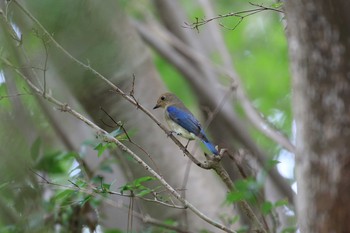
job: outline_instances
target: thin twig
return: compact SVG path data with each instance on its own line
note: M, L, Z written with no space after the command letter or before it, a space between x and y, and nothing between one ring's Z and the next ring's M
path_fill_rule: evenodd
M135 26L146 41L170 62L181 72L188 78L189 82L193 84L199 91L203 98L205 98L209 105L217 106L218 101L218 93L213 93L213 89L203 82L202 79L197 79L200 74L184 60L183 54L186 49L192 54L199 59L204 58L198 55L198 52L188 47L182 46L181 54L176 51L180 47L172 48L171 39L172 38L168 32L166 38L162 38L163 35L157 32L152 31L152 27L147 27L139 22L134 22ZM268 158L264 152L255 144L248 135L248 132L242 126L239 120L232 115L232 109L229 107L220 112L220 115L227 124L228 130L232 132L236 132L236 139L244 146L250 149L260 165L265 168ZM289 185L285 181L277 171L276 169L272 169L267 172L280 191L280 192L287 196L290 203L293 203L294 197L294 193ZM277 142L281 141L281 145L291 145L288 139L285 138L272 130L273 134ZM235 75L237 75L225 69L224 73L234 79ZM210 66L210 63L205 63L206 66ZM234 84L239 87L241 84ZM236 97L239 97L238 93Z
M45 40L44 42L44 38L42 38L43 43L45 51L45 59L44 63L43 76L43 95L45 96L47 91L46 86L46 73L47 69L48 55L49 57L48 53L48 49Z
M127 232L127 233L132 232L132 221L133 217L132 212L133 212L134 196L133 191L131 191L131 197L129 201L128 217Z
M131 103L148 115L151 119L155 121L160 128L161 128L169 135L169 130L159 122L150 112L137 102L135 98L128 95L123 91L112 83L100 73L92 68L89 64L87 65L83 63L73 56L66 50L53 38L33 15L24 8L21 4L14 0L14 1L25 13L29 17L35 22L59 49L66 55L75 62L81 66L88 70L111 86L115 92L122 96ZM216 156L215 159L207 157L208 163L203 163L199 162L192 154L188 152L186 148L172 135L170 135L172 139L180 148L194 163L203 168L208 169L214 169L220 176L225 183L232 182L229 177L227 173L223 172L224 170L220 164L221 156ZM104 139L116 143L122 150L127 152L128 148L121 143L117 139L113 138L120 143L120 145L111 139L110 135ZM251 212L246 214L252 219L259 223L259 221L251 210L249 206L244 209ZM60 104L60 110L72 113L72 109L67 105ZM213 223L213 221L205 216L200 212L198 210L197 215L204 219L208 219L212 225L220 223ZM98 133L105 136L105 131L99 128ZM79 119L84 120L80 114L76 115ZM87 123L86 121L83 121L93 128L92 122ZM184 199L181 196L175 198L178 198ZM142 163L140 164L145 164L141 159ZM230 188L230 184L226 186ZM158 173L154 172L160 177ZM222 227L221 223L219 227ZM136 154L133 155L137 156Z
M137 102L134 98L128 95L104 76L94 69L88 64L85 64L74 57L55 40L52 36L35 17L16 0L12 1L34 22L39 26L41 30L43 30L44 34L49 37L54 45L58 48L70 59L85 69L90 71L97 77L104 81L106 83L113 88L113 91L120 95L130 103L136 106L153 120L174 142L183 152L185 154L198 166L205 169L211 169L206 164L202 163L195 158L181 143L175 136L171 135L168 129L162 124L157 119L153 114L144 107Z
M114 120L112 116L104 109L101 106L100 108L116 125L120 127L130 143L134 145L144 153L148 157L155 167L158 174L160 174L162 176L159 168L149 153L143 148L138 144L131 140L131 138L127 132L127 131L122 123L119 120L118 122Z
M39 105L41 106L43 111L46 115L49 120L52 121L52 125L68 148L73 148L72 144L68 141L62 131L58 126L56 121L53 118L48 112L47 108L38 101ZM19 49L16 51L18 55L20 50L22 56L18 56L14 56L18 59L18 63L23 63L22 58L23 57L24 61L28 64L30 63L30 60L24 48L23 49L22 39L22 35L20 35L20 38L13 38L17 41L22 41L17 45L14 47ZM20 68L15 68L21 70L23 69L26 74L30 73L25 68L29 69L31 71L31 75L36 81L37 79L38 86L39 84L42 90L43 88L39 80L38 75L36 72L36 69L43 71L45 71L46 70L42 68L38 68L31 66L26 67L25 65L21 64ZM87 177L91 177L91 171L83 160L83 159L78 156L80 155L75 155L75 158L79 165L82 169L82 174ZM8 21L1 10L0 11L0 15L2 19L6 24L5 26L8 30L8 32L11 36L12 34L16 37L17 35L13 28L12 23ZM12 66L10 67L16 67L12 64L8 63L7 65ZM9 4L14 2L15 1L11 0ZM26 92L30 93L29 91Z
M132 88L129 94L134 100L137 105L138 108L139 104L135 97L135 74L133 74L132 87Z
M148 215L147 215L143 217L142 221L147 224L151 224L157 226L168 229L173 230L179 233L191 233L187 230L184 230L176 226L174 226L167 224L162 221L160 221L156 219L152 218Z
M31 172L32 172L44 181L44 185L45 184L62 188L65 190L72 190L77 191L91 195L95 195L100 193L102 194L106 192L100 192L98 188L92 188L92 190L86 191L87 190L82 188L77 185L77 184L70 180L67 180L76 188L70 187L72 186L63 185L51 182L46 178L37 172L30 168L29 168ZM131 210L133 216L140 218L144 223L162 227L167 229L174 230L177 232L184 233L190 233L190 232L186 230L186 231L176 226L169 225L156 219L155 219L148 215L141 215L140 213L136 212L133 210ZM178 206L173 203L174 204L169 204L165 202L163 202L158 199L148 199L143 197L137 196L135 197L145 201L152 202L163 205L167 207L181 209L186 209L186 207L180 206ZM117 195L125 197L131 197L131 195L118 192L116 192L108 190L107 193L113 195ZM105 198L104 201L112 205L112 206L116 206L114 201Z
M14 2L18 5L19 5L22 10L30 17L31 17L34 22L38 24L45 33L49 36L56 46L60 48L66 55L83 67L89 70L97 76L106 82L113 87L116 92L121 95L131 103L135 105L139 108L142 108L142 112L143 111L148 115L160 126L161 126L158 121L154 118L152 114L151 114L136 101L134 97L129 96L122 91L122 90L115 86L108 80L98 72L90 67L90 66L83 63L78 60L69 54L64 48L60 46L37 20L16 1ZM128 151L129 149L125 147L123 147L124 145L114 138L113 139L109 137L105 134L106 132L101 129L98 129L98 133L106 137L106 139L117 144L121 149L129 153L133 153L134 152ZM80 119L83 120L78 114L67 105L62 105L60 106L62 111L65 111L70 113L74 115ZM181 144L180 148L183 149L186 154L190 157L190 155L192 156ZM91 127L95 128L96 129L92 122L83 121L86 123ZM166 132L168 132L169 131L165 128L160 127ZM144 162L141 160L140 162L138 161L140 164L144 165ZM212 168L212 167L204 165L205 168ZM173 138L174 142L178 141L174 138ZM174 193L172 194L176 196ZM178 197L176 198L180 198L182 197ZM136 160L138 159L133 158ZM119 142L120 144L117 143ZM209 163L212 164L214 163Z
M195 18L195 22L191 23L187 23L186 21L184 27L187 28L194 29L198 31L199 31L199 27L200 27L212 21L218 20L224 18L235 17L239 18L239 21L231 28L224 26L221 22L220 25L221 26L227 29L232 30L236 29L239 24L243 21L243 19L254 14L256 14L267 10L274 11L279 13L283 13L283 11L275 8L263 6L264 5L255 4L250 2L250 6L251 5L259 8L257 8L246 10L241 11L237 12L233 12L225 14L221 14L211 18L205 19L200 19L197 17Z
M17 93L19 94L7 95L0 96L0 101L3 99L10 98L19 97L20 96L33 95L30 93Z
M226 76L233 80L233 85L236 90L237 97L245 112L250 122L265 135L269 138L282 146L287 150L293 153L295 152L295 147L285 136L278 131L273 129L268 122L263 119L260 114L252 105L250 101L247 97L241 84L239 76L229 68L214 64L205 56L204 56L175 37L165 30L160 27L160 25L153 23L152 26L147 26L134 21L134 24L140 33L148 43L160 53L163 53L162 48L159 42L160 38L175 48L170 54L174 56L177 50L186 57L191 59L193 62L200 61L217 73L217 74ZM170 62L174 63L171 58L167 58ZM142 29L146 27L146 31ZM181 58L177 58L183 60L182 56ZM232 62L228 63L232 65ZM222 111L220 114L224 114Z
M164 202L158 199L154 199L146 198L142 196L138 196L133 194L127 194L119 192L108 190L103 190L103 189L92 186L91 187L90 185L91 189L83 188L79 186L74 182L70 180L67 181L72 184L74 187L66 185L56 183L52 182L37 172L31 169L29 170L32 172L45 182L42 183L45 184L61 188L67 190L79 191L79 192L91 195L92 194L103 194L107 193L107 194L120 196L125 197L132 197L149 202L155 203L168 207L178 209L186 209L186 207L173 204L170 204L166 202Z
M119 147L120 149L128 154L147 171L153 176L177 199L186 207L199 217L210 224L226 232L234 233L237 231L230 229L218 222L210 218L185 199L171 186L155 171L147 164L137 155L117 139L110 136L107 132L85 117L73 109L67 104L62 103L56 99L49 95L43 96L43 91L41 90L31 82L29 78L25 76L22 72L15 68L15 72L26 81L27 84L31 87L33 91L40 95L45 99L58 107L61 111L66 112L72 115L85 123L90 127L95 130L97 134L104 137L106 141L113 143ZM7 65L11 66L10 62L3 58L2 57L3 62ZM16 0L13 1L18 5L21 6ZM97 71L95 71L98 75Z

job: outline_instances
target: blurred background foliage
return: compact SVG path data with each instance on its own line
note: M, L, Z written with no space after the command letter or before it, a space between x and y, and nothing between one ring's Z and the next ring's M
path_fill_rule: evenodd
M234 66L240 76L249 97L257 109L263 114L264 118L268 121L289 138L292 137L291 85L289 69L288 68L288 50L284 29L283 20L279 14L269 11L248 16L239 23L239 18L230 17L211 22L210 23L219 23L223 25L222 30L226 44L233 58ZM163 59L154 52L154 59L162 78L171 92L175 93L188 105L195 109L196 103L189 87L184 79L178 74L176 70ZM215 1L215 13L224 14L255 8L246 1ZM276 144L253 128L251 128L251 132L254 136L254 139L270 154L279 155L280 149ZM190 1L181 1L188 15L188 21L186 23L191 23L195 22L195 18L205 18L202 11L197 5ZM264 1L263 4L267 6L275 4L275 1ZM243 117L244 113L237 104L237 111ZM205 29L206 25L199 29L199 33ZM185 28L185 21L183 25L184 30L195 30ZM235 27L238 23L238 25L234 30L226 29ZM228 77L223 77L226 82ZM215 62L215 54L212 55Z
M93 148L98 144L82 145L80 152L65 151L59 143L44 144L39 136L31 145L16 132L21 127L27 127L30 134L35 135L30 129L40 130L41 137L50 138L54 137L51 126L47 122L37 105L37 99L29 93L28 88L20 79L14 78L17 87L22 87L16 91L25 95L0 98L0 129L1 155L9 157L1 159L0 172L0 232L52 232L51 226L60 225L56 232L68 232L67 229L75 229L74 232L82 232L80 228L73 228L79 225L70 216L76 211L83 211L91 213L80 225L84 225L93 230L97 214L92 207L99 205L99 198L91 198L92 195L62 188L48 189L41 185L47 177L50 182L69 186L71 182L80 187L88 185L83 181L81 171L77 170L74 158L78 156L84 156L84 150L88 147ZM290 75L288 69L287 46L282 15L269 11L247 16L234 30L227 29L235 26L239 19L231 17L210 22L214 25L220 23L225 26L221 28L227 46L234 62L234 66L241 78L245 89L254 105L263 115L272 124L289 138L293 138L292 131L291 94ZM193 112L198 112L195 97L185 79L157 53L153 52L154 62L163 80L170 91L176 93ZM145 16L145 9L150 15L154 11L152 1L131 1L119 0L120 4L129 17L140 19ZM12 112L16 114L16 104L25 105L30 111L26 114L34 116L33 126L21 126L21 116L18 117L18 124L6 124L5 112ZM244 0L235 1L215 1L215 13L223 14L255 8ZM40 54L44 52L42 41L33 33L30 25L21 32L25 37L22 44L30 54ZM282 149L251 126L250 130L254 139L270 154L278 159ZM201 9L192 1L181 0L181 5L188 14L188 23L194 22L196 17L201 18L205 17ZM54 10L52 14L41 13L46 25L54 24L59 29L62 21L55 21ZM10 84L4 82L2 70L0 76L0 96L9 96ZM89 51L97 57L102 56L107 52L115 53L102 44ZM48 4L60 14L65 7L60 1L50 2L40 1L39 5ZM160 227L152 227L143 232L173 232ZM21 153L22 162L11 158L13 153ZM66 22L72 20L68 13L61 19ZM6 225L7 220L11 219L19 225ZM292 171L293 167L288 164L280 168ZM237 112L244 118L243 110L236 105ZM264 5L273 5L274 1L264 0ZM104 232L122 232L116 228ZM198 33L202 33L207 25L200 27ZM211 54L213 62L217 59L217 54ZM223 82L228 82L228 77L221 77ZM97 169L109 170L108 165ZM44 177L37 184L38 175ZM101 183L97 180L96 187L102 187ZM194 30L185 27L185 21L182 30ZM18 162L25 163L26 170ZM2 47L7 39L2 38ZM20 99L22 103L17 103L16 98ZM81 4L73 1L69 4ZM72 27L72 34L77 33ZM288 178L294 179L290 173ZM26 225L26 229L20 227Z

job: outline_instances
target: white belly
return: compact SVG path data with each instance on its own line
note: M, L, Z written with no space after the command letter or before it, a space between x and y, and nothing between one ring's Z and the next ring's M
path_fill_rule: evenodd
M194 140L195 139L195 135L192 133L191 133L171 120L166 116L166 120L171 130L175 132L178 135L190 140Z

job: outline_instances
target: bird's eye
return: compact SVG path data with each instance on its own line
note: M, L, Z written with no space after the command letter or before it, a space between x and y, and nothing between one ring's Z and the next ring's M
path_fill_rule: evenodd
M161 96L160 100L161 98L161 100L165 100L165 96Z

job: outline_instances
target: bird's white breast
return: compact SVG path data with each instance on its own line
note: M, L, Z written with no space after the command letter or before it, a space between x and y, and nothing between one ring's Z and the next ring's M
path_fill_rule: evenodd
M173 131L177 134L185 138L190 140L194 140L195 139L195 135L192 133L191 133L179 125L175 122L171 120L167 113L165 113L165 118L167 123L172 131Z

